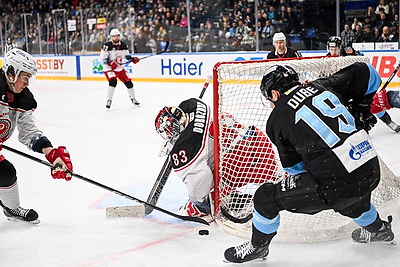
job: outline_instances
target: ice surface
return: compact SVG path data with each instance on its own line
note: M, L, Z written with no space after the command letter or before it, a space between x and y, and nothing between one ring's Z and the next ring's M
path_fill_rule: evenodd
M17 167L22 207L37 209L42 223L35 226L22 223L9 222L0 214L0 266L151 266L234 266L222 262L224 249L244 242L241 238L228 234L214 224L209 227L172 218L157 211L146 217L138 218L105 218L105 208L109 206L132 205L136 203L76 178L69 182L52 179L48 168L30 160L3 150L3 154ZM107 82L71 81L47 81L37 80L31 87L39 105L35 112L38 124L55 146L65 145L70 152L75 172L85 177L145 200L164 161L158 154L162 140L154 130L154 118L164 105L177 105L186 98L199 96L202 84L166 83L135 83L137 98L142 104L135 108L130 101L124 85L119 81L111 110L105 108ZM270 248L270 257L264 266L397 266L400 259L400 246L362 245L353 243L350 238L340 240L309 244L295 244L273 243ZM400 175L399 136L380 122L371 132L375 146L383 159L396 175ZM182 182L172 174L159 201L161 207L176 212L178 207L186 201L186 191ZM5 144L43 159L43 155L31 152L17 141L17 132ZM394 230L400 240L400 213L398 206L393 208ZM204 97L206 102L212 104L212 90L211 85ZM392 109L391 114L394 121L400 122L400 112ZM199 229L208 229L211 235L205 236L197 235ZM260 266L264 264L248 264L246 266Z

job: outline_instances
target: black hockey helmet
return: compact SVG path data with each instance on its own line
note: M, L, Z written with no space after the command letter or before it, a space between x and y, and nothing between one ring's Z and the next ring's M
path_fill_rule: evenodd
M155 120L155 126L156 130L165 140L169 140L170 142L174 142L178 138L180 134L185 128L184 123L186 119L186 114L178 107L173 106L169 107L167 106L161 109Z
M338 47L340 50L342 42L342 41L341 37L337 36L333 36L329 37L329 38L327 42L327 49L329 53L329 48L332 47Z
M260 89L263 96L267 99L272 98L271 90L276 90L283 93L294 86L300 84L298 75L296 71L291 67L287 65L276 65L269 68L264 75L260 85Z

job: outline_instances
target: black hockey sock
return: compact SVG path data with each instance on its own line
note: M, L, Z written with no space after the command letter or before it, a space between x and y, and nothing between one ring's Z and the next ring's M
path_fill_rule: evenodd
M390 115L386 112L385 113L380 119L381 120L386 124L388 125L389 124L392 122Z
M366 230L372 233L377 232L382 229L383 226L384 228L384 223L383 225L382 221L379 216L378 216L374 222L369 225L364 227Z
M276 232L270 234L266 234L261 232L252 225L252 236L251 241L253 245L253 246L258 247L262 246L266 244L269 244L274 236L278 233Z

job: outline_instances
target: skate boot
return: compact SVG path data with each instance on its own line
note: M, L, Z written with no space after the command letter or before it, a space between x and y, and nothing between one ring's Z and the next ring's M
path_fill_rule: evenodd
M32 209L25 209L20 207L14 208L16 209L11 209L3 205L0 200L0 205L3 207L3 211L8 220L13 221L19 220L27 222L34 224L36 224L40 223L37 212Z
M113 100L107 100L106 108L109 109L110 109L112 101Z
M400 133L400 126L397 124L393 122L391 122L387 124L388 127L394 131L398 133L399 131Z
M130 97L130 99L134 105L140 105L140 102L138 101L134 98Z
M382 221L382 225L381 229L376 232L370 232L364 228L359 228L353 231L352 234L352 238L354 242L363 243L377 242L381 242L391 244L396 244L395 240L394 239L394 234L391 228L391 223L393 219L392 216L388 216L388 222L384 221Z
M262 246L258 247L253 246L252 242L251 241L247 241L244 243L236 247L232 247L227 249L224 254L225 260L225 262L240 263L242 263L252 261L263 261L267 260L267 257L269 253L269 243L266 244Z

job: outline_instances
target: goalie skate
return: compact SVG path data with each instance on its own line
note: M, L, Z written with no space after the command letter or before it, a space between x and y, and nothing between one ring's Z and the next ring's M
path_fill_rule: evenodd
M20 207L14 208L16 209L11 209L3 205L1 201L0 200L0 204L3 208L3 211L5 215L9 221L22 221L27 222L33 224L38 224L41 222L39 221L37 212L32 209L25 209Z

